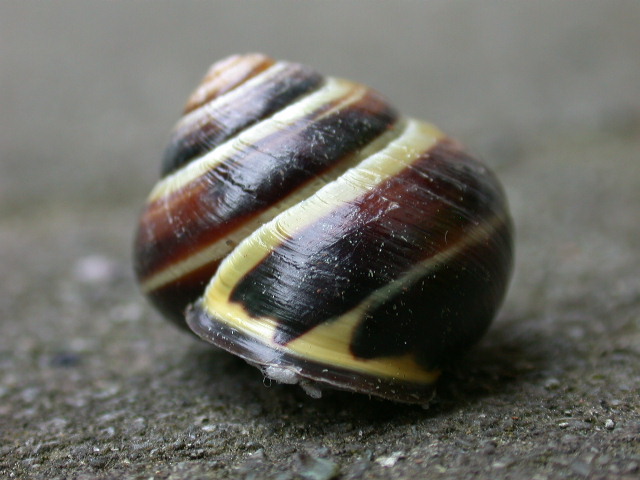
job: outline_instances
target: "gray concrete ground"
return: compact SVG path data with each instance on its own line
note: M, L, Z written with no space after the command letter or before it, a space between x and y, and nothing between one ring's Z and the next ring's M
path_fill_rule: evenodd
M275 478L279 479L378 478L637 478L640 474L640 269L640 4L634 1L586 2L341 2L86 3L65 1L52 4L16 1L0 4L0 399L0 478ZM430 119L461 140L496 169L507 189L517 227L517 268L505 306L482 343L445 374L432 407L426 410L335 392L315 401L293 387L264 384L257 370L198 341L159 319L136 290L130 268L130 246L137 213L157 175L159 156L184 99L211 62L231 53L255 50L316 66L321 71L363 81L381 90L409 114Z

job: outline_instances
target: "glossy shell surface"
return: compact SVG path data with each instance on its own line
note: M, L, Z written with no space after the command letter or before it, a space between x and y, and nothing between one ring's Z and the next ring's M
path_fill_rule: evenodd
M321 75L307 67L253 54L234 56L214 64L190 100L173 133L163 161L162 178L154 188L143 211L135 242L135 269L142 288L156 306L180 325L186 323L198 336L249 361L269 377L285 383L299 383L314 397L326 386L371 394L401 402L427 403L442 364L469 347L484 333L501 303L510 277L513 253L512 226L503 190L492 173L434 126L399 114L382 96L364 85Z

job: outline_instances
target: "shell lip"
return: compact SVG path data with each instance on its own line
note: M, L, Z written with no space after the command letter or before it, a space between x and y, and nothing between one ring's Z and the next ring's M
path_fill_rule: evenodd
M322 363L294 355L284 349L278 350L218 320L200 305L200 301L189 306L186 312L186 321L191 330L203 340L239 357L262 371L263 375L280 383L299 384L311 397L320 398L323 387L366 394L401 403L427 405L432 399L435 393L434 383L426 383L410 382L393 378L382 378L351 370Z

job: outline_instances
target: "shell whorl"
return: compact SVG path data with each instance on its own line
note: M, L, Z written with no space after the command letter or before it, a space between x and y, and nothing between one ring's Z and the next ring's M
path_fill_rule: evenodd
M228 58L214 65L193 95L174 130L163 161L162 178L149 196L135 241L135 269L142 288L160 310L184 326L183 313L190 304L187 321L197 334L263 368L283 368L302 378L409 402L423 402L443 359L469 346L484 332L502 301L510 275L513 251L512 228L504 194L493 174L434 126L401 116L382 96L364 85L321 75L307 67L254 54Z

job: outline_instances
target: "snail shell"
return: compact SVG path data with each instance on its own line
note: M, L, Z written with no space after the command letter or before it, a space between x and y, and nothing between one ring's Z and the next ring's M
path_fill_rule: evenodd
M260 368L264 375L284 383L298 383L314 397L325 387L350 390L408 403L428 403L442 364L465 350L484 333L502 301L512 269L513 233L505 195L494 174L431 124L401 116L380 94L361 84L324 76L305 66L252 54L233 56L214 64L187 104L186 110L173 132L162 166L162 177L149 196L135 239L135 269L142 289L159 310L183 327L186 323L197 335Z

